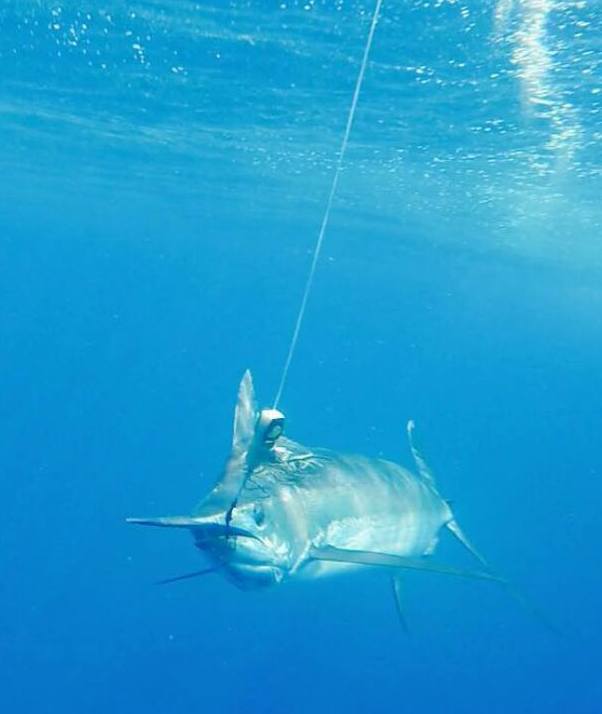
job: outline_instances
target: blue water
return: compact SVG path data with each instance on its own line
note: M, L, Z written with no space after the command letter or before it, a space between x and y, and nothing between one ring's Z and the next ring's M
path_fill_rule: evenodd
M250 366L264 404L274 397L329 185L373 6L368 0L194 2L173 0L119 3L5 0L0 9L0 291L1 455L0 709L14 713L174 712L600 712L600 556L602 340L602 60L600 3L552 0L385 0L317 277L283 401L290 436L303 442L410 462L403 425L414 417L419 441L465 529L500 572L517 584L560 631L554 634L499 587L430 575L408 576L406 613L411 637L399 628L387 578L375 571L314 583L291 583L265 592L239 592L216 575L158 588L153 581L202 566L185 534L127 528L124 517L187 513L213 484L228 453L233 406L239 377ZM466 565L464 553L445 541L439 559Z

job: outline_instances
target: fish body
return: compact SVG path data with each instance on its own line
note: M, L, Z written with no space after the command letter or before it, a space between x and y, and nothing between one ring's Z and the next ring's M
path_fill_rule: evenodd
M251 375L247 371L241 383L235 412L232 451L223 474L214 487L190 516L128 520L138 524L187 529L191 532L196 546L206 555L213 567L242 589L264 587L281 583L292 578L315 579L367 566L429 570L496 580L488 571L465 571L446 566L432 566L428 557L434 552L441 530L447 528L485 565L483 559L464 536L448 503L439 494L428 466L414 446L412 437L413 423L408 424L408 435L416 469L416 473L389 461L358 455L348 455L321 448L308 448L282 435L283 416L275 410L258 410Z
M278 583L290 577L315 578L362 566L317 560L311 554L323 547L387 553L402 556L421 556L433 553L440 529L453 518L449 506L430 485L418 476L392 462L355 455L345 455L324 449L308 449L283 437L274 446L272 459L261 462L249 476L232 512L231 525L253 533L260 540L240 538L231 557L224 557L224 564L233 572L235 582L238 575L251 576L247 561L256 562L255 553L264 552L264 566L271 560L271 580Z

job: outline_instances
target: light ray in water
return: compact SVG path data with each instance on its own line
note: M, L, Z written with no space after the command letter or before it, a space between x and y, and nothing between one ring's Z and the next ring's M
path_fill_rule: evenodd
M498 38L508 39L513 47L511 61L516 68L516 75L520 83L523 110L525 114L548 120L550 127L545 149L551 152L560 165L570 164L580 146L583 132L576 109L563 95L562 90L554 83L554 73L557 69L556 56L561 48L553 45L548 30L552 14L561 9L555 0L499 0L495 10L495 21ZM534 167L545 174L550 168L539 156L533 160ZM514 11L518 13L518 27L509 32Z

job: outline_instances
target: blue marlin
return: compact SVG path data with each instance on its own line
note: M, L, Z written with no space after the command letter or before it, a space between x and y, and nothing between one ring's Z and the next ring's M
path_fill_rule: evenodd
M390 569L397 604L400 609L400 574L407 570L428 571L503 582L489 570L484 559L466 537L455 518L450 504L439 493L432 473L413 442L414 422L408 422L409 444L416 468L414 472L390 461L358 455L347 455L321 448L308 448L284 436L284 415L276 409L258 409L251 374L247 370L240 384L234 419L232 450L221 478L191 515L153 518L132 518L127 521L142 525L186 529L192 534L196 547L209 558L210 568L163 581L169 582L217 570L242 589L272 586L293 578L315 579L358 568L377 567ZM448 530L479 562L478 568L469 570L436 563L431 559L443 529Z

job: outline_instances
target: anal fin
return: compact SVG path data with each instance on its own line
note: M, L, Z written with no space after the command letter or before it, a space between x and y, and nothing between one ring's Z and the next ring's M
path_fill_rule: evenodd
M398 573L391 576L391 582L393 594L397 612L401 626L405 634L409 635L410 633L406 617L405 616L403 606L403 585L401 577Z

